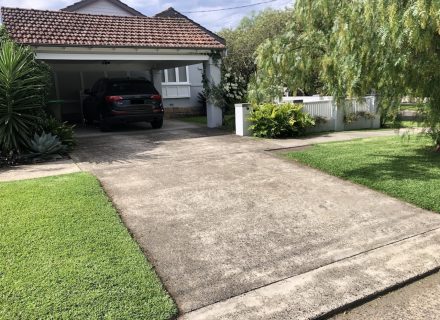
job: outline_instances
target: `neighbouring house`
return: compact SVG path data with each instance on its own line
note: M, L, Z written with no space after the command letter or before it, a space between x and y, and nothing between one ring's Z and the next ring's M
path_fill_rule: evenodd
M62 101L62 119L74 121L82 119L82 103L85 89L89 89L97 79L104 77L141 77L151 80L162 94L167 116L200 113L202 108L197 96L202 90L202 71L213 84L220 81L220 68L214 61L213 54L225 53L225 40L175 10L170 8L152 17L148 17L118 0L82 0L58 11L11 8L1 7L1 17L8 33L15 42L32 46L37 58L45 61L52 67L55 85L52 94L53 99ZM208 127L220 127L222 120L221 109L209 103L207 107Z

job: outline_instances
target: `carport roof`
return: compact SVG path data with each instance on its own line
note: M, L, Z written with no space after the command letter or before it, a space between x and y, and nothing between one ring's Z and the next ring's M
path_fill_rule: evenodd
M188 19L176 17L130 17L87 14L71 12L12 8L2 7L1 12L3 22L11 38L18 43L36 46L123 47L160 48L225 49L225 45L204 28Z

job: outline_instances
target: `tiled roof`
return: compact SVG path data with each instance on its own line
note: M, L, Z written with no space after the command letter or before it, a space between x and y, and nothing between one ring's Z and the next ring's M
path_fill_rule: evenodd
M163 18L182 18L186 19L195 24L201 28L206 32L212 36L222 44L226 44L226 43L225 39L205 28L189 18L176 10L172 7L169 7L169 8L155 15L154 17Z
M182 18L138 17L131 17L96 15L60 11L34 10L2 7L1 11L2 19L7 31L14 41L24 44L35 45L62 46L124 47L165 48L189 48L212 49L222 49L226 47L203 28L187 19Z

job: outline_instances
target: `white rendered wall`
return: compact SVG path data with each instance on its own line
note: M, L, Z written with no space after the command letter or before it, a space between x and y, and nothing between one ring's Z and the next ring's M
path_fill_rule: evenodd
M104 0L100 0L91 4L76 10L74 11L80 13L108 15L123 16L134 16L133 14L119 7L108 1Z

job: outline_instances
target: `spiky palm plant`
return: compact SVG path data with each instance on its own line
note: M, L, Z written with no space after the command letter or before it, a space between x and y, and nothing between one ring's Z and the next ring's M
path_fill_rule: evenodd
M0 151L6 154L13 152L19 153L27 148L30 140L40 120L44 94L44 82L45 76L41 71L33 52L30 48L18 45L9 40L4 40L0 46Z

